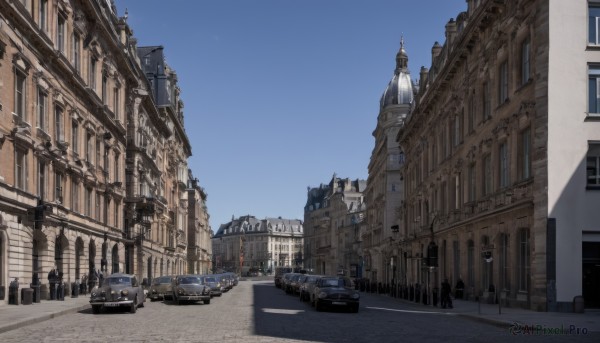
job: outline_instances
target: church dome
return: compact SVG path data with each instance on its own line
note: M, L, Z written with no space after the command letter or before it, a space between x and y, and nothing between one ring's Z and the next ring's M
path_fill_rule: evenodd
M381 98L380 105L382 109L390 105L408 104L412 103L414 94L412 81L410 77L410 73L407 66L408 62L408 56L404 48L404 42L402 38L401 41L400 48L396 56L396 68L392 78L385 90Z

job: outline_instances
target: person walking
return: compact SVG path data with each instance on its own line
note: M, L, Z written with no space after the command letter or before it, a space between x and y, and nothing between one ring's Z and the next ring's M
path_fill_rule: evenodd
M441 289L441 304L442 308L453 308L451 297L450 298L451 288L447 278L442 282Z

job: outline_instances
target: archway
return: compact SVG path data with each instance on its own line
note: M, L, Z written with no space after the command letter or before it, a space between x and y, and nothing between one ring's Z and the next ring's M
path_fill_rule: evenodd
M96 250L95 241L91 240L88 247L88 260L89 268L88 275L90 275L90 276L95 274L95 260Z
M56 236L55 245L55 264L58 275L59 280L61 280L66 269L68 271L68 262L69 261L65 262L65 252L69 249L69 244L68 240L64 234L63 230Z
M119 257L118 246L116 243L113 247L112 252L112 269L111 273L119 273Z

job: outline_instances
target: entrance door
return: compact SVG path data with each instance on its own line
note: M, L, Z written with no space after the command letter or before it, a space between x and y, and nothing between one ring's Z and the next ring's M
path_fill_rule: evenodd
M585 304L585 308L600 308L600 283L600 242L583 242L583 257L582 261L583 271L582 275L583 279L582 281L583 295Z

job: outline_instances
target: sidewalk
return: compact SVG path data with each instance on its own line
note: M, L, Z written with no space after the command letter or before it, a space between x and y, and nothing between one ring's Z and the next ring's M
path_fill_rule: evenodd
M0 333L20 328L28 325L57 317L65 314L74 313L90 307L89 303L90 295L83 295L76 298L65 297L64 301L48 301L44 300L39 303L34 303L30 305L0 305Z
M538 312L519 308L509 308L503 307L499 309L498 304L479 303L471 301L453 299L454 309L443 309L439 307L435 307L402 299L394 298L387 295L379 295L372 293L367 293L361 292L361 296L372 296L385 297L401 303L409 307L414 310L427 311L454 314L473 320L490 324L504 328L527 329L525 326L536 328L540 330L546 329L567 331L571 330L584 329L591 333L592 332L596 333L600 332L600 310L587 310L583 313Z

